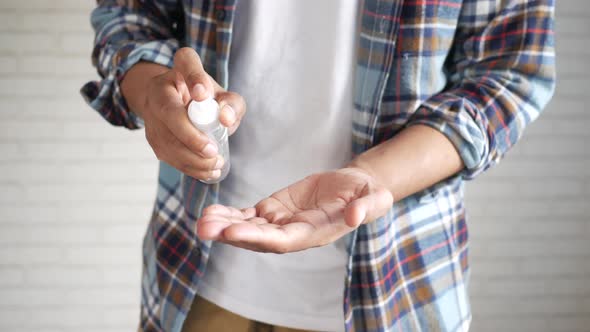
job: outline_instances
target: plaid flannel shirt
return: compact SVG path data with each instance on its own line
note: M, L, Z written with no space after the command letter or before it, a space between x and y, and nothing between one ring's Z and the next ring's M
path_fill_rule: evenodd
M468 271L467 229L463 195L463 180L472 178L497 162L521 136L526 126L537 117L552 94L554 86L553 0L365 0L359 7L359 28L353 122L353 153L358 154L390 138L405 127L417 124L433 127L448 137L461 155L465 168L460 174L395 203L386 216L360 227L349 236L349 261L343 280L345 285L343 330L350 331L467 331L471 320L467 291ZM99 0L91 18L96 34L93 60L103 80L86 84L81 90L89 104L112 124L136 129L142 122L130 112L121 93L120 83L127 70L141 59L172 67L174 51L181 46L190 46L198 52L207 71L224 87L228 81L228 62L236 0ZM217 201L218 185L204 185L161 162L157 196L153 216L144 239L141 321L143 331L180 331L207 264L210 243L195 236L195 221L204 207Z

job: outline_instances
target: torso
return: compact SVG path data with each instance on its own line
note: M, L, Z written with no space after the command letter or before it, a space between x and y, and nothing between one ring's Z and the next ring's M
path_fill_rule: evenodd
M230 139L231 171L220 187L220 202L239 207L251 206L273 192L314 172L341 167L351 159L351 117L353 110L352 84L355 26L357 6L355 1L342 2L335 0L316 2L297 0L242 1L238 5L229 65L230 89L244 96L248 104L248 112L239 129ZM328 246L284 255L261 254L217 243L213 244L205 276L200 282L198 291L200 295L226 309L251 319L302 329L338 331L343 329L342 307L344 278L348 255L342 240ZM308 11L311 5L316 11Z

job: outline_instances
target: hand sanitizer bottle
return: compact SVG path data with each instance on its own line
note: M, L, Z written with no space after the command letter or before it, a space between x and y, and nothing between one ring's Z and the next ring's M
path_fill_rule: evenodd
M219 123L219 114L220 112L218 102L212 98L209 98L200 102L194 100L189 104L188 111L188 115L190 120L195 127L213 140L217 145L219 153L224 158L224 164L221 170L221 175L217 178L206 180L200 180L201 182L209 184L217 183L223 180L229 172L230 168L230 162L228 138L228 129Z

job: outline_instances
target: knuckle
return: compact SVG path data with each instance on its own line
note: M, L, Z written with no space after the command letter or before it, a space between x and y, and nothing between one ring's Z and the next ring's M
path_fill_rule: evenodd
M199 151L203 151L206 147L209 142L208 141L208 140L199 133L198 133L195 140L194 141L194 145Z
M200 180L206 180L206 178L204 175L203 171L190 165L180 165L183 169L183 173L193 178Z
M178 166L179 171L180 171L185 174L191 175L193 173L190 167L190 166L185 163L183 163Z
M174 68L170 70L170 76L174 81L175 82L179 82L183 81L183 77L181 72Z
M199 82L205 84L206 84L206 80L204 75L200 72L198 71L194 71L189 73L186 75L186 81L190 83L188 84L193 84Z
M199 166L202 171L207 173L208 174L212 173L215 170L209 161L202 161Z
M204 165L207 170L207 171L211 172L215 170L215 166L217 162L217 158L209 158L211 159L207 159L204 163Z
M190 56L196 55L196 53L192 48L188 47L183 47L181 48L176 51L174 59L179 59Z

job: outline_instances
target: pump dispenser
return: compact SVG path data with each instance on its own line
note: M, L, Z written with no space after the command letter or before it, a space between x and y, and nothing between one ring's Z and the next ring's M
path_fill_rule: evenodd
M219 154L224 158L224 164L221 170L221 175L217 178L199 181L209 184L217 183L223 180L229 172L230 168L230 162L228 138L228 129L219 123L219 114L220 112L218 102L212 98L209 98L203 101L191 101L188 108L188 116L193 125L199 130L205 134L217 144Z

